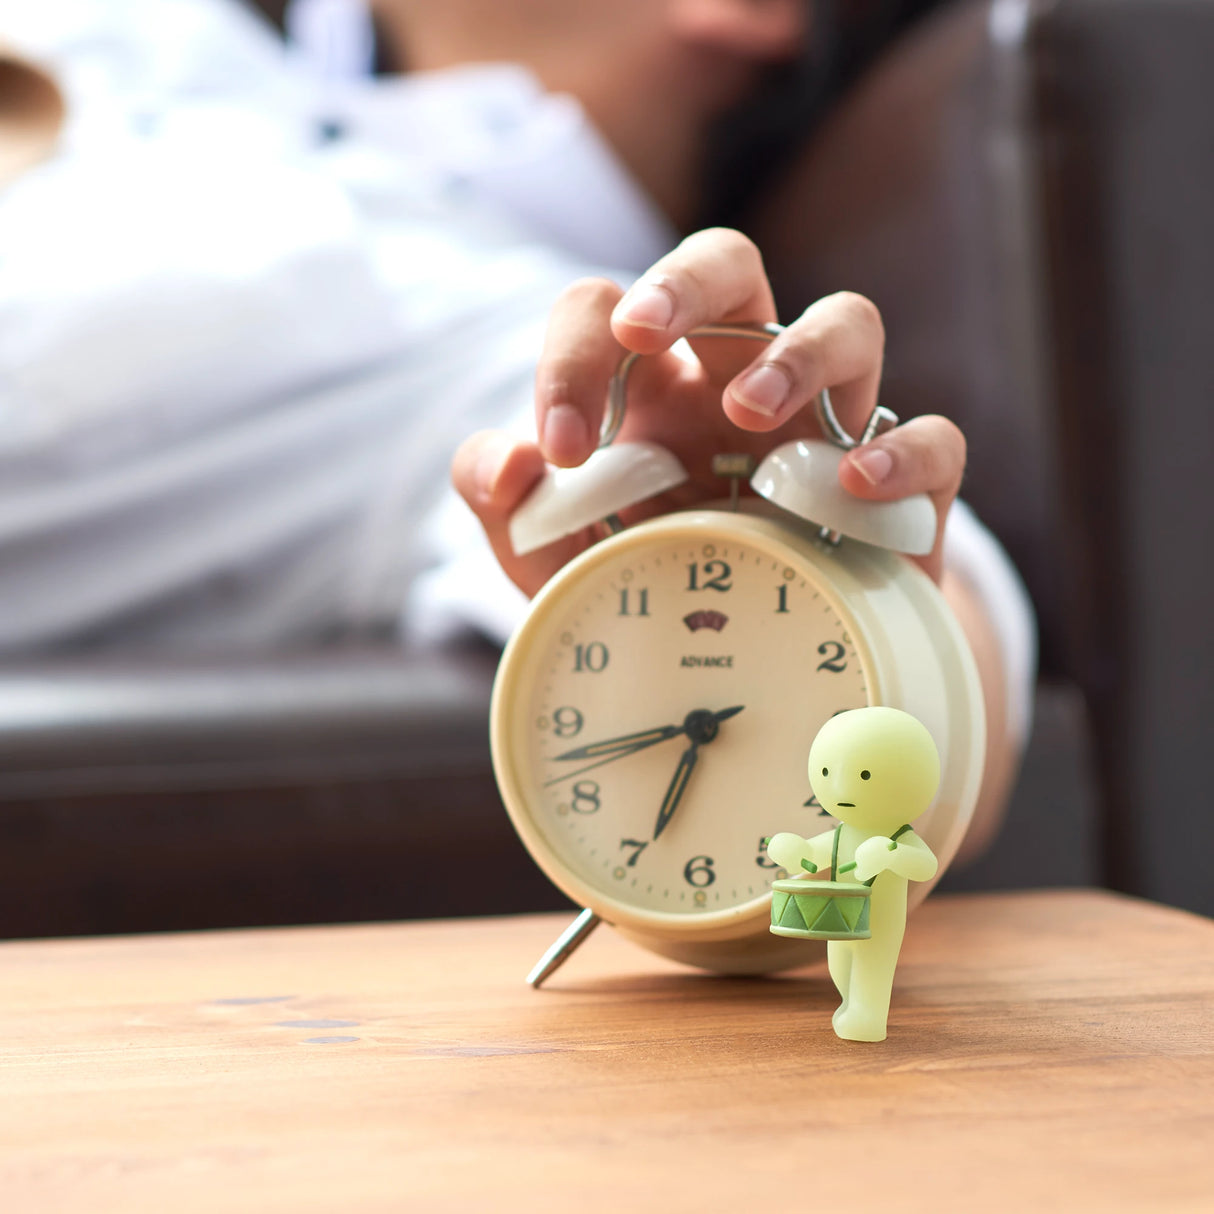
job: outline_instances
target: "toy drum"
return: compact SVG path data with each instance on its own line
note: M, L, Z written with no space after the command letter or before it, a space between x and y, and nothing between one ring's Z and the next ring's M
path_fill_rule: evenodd
M805 939L838 940L860 940L872 938L869 923L871 887L867 885L840 881L777 880L772 884L771 932L781 936Z

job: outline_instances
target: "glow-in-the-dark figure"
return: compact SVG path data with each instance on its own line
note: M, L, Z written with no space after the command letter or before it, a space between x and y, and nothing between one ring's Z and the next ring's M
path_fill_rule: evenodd
M838 828L808 839L789 832L771 837L767 849L770 858L793 874L832 868L857 882L870 884L868 938L828 939L828 970L843 1000L832 1019L836 1035L848 1040L879 1041L885 1039L892 983L905 929L908 881L931 880L938 868L937 858L908 825L928 808L939 784L940 766L936 745L926 727L912 715L890 707L867 707L839 713L822 727L811 746L808 765L811 786L821 806L841 823ZM811 891L817 882L795 883Z

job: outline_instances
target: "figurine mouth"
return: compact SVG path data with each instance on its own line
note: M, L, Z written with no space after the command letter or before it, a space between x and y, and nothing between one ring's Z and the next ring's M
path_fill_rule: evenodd
M855 807L854 803L846 802L836 802L838 808L853 808Z

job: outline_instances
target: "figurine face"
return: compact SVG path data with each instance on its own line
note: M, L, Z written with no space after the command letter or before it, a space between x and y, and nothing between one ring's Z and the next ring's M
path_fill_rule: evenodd
M808 765L811 787L824 809L839 820L870 833L888 835L926 811L939 784L940 768L937 749L927 728L912 715L889 707L867 707L841 713L826 722L811 745Z

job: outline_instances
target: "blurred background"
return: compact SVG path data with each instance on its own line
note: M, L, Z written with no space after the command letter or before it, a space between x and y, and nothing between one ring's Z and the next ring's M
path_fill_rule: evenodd
M1041 651L1033 731L1003 835L987 855L947 874L944 889L1098 885L1214 915L1214 801L1207 767L1214 741L1212 484L1214 393L1210 327L1214 317L1214 3L1209 0L951 0L937 4L838 0L813 6L811 48L716 126L698 222L739 225L760 243L787 317L824 293L846 288L869 295L885 315L888 345L883 401L902 416L939 411L959 421L971 444L965 495L1017 562L1037 608ZM10 657L0 668L0 935L29 936L510 912L566 906L522 852L500 807L487 757L487 700L497 650L477 640L413 649L365 638L298 651L192 657L61 651ZM0 52L0 182L53 152L59 94L22 56ZM495 887L462 888L452 858L474 836ZM280 28L285 6L266 0L264 18Z

